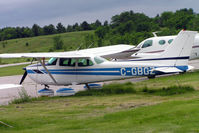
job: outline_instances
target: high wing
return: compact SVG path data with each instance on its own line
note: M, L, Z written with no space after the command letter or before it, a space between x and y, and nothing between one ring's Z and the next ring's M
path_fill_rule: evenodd
M82 53L86 53L91 54L98 56L100 56L106 58L117 58L117 59L121 58L128 57L139 50L141 49L138 49L134 46L130 45L120 44L118 45L107 46L103 47L93 48L81 50L78 52Z
M66 57L69 58L87 58L91 57L87 54L81 54L77 52L73 51L75 52L57 52L41 53L22 53L6 54L0 54L0 58L49 58L53 57L62 58Z
M130 49L136 48L134 47L136 46L128 45L121 44L119 45L107 46L95 48L91 48L82 50L74 51L64 52L60 52L36 53L23 53L5 54L0 54L0 58L45 58L43 57L48 58L52 57L63 58L65 57L70 58L88 58L92 55L101 56L107 58L119 57L121 54L121 53L126 55L127 53L130 54L131 54L135 51Z

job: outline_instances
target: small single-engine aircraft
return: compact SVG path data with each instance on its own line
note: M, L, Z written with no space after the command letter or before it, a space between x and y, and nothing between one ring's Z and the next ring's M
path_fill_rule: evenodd
M32 53L0 54L0 58L35 58L41 63L29 65L25 68L25 72L21 80L20 85L28 74L33 81L39 84L45 85L45 88L47 88L51 85L67 85L86 84L88 89L88 83L111 80L129 78L137 76L150 76L163 74L183 72L188 71L191 67L187 65L191 50L194 43L194 38L197 32L195 31L181 31L168 47L159 56L152 59L147 57L144 62L134 61L121 61L119 62L109 61L101 57L106 53L96 51L90 52L86 50L69 52L55 53ZM44 58L52 58L45 64ZM147 61L152 60L149 62Z
M145 58L149 56L157 56L165 50L167 46L171 44L171 42L178 36L157 36L155 33L154 37L149 38L144 40L140 43L138 45L135 49L141 49L137 52L136 52L129 57L126 58ZM197 59L199 58L199 35L198 33L195 37L194 42L194 46L193 44L191 52L190 56L190 60Z

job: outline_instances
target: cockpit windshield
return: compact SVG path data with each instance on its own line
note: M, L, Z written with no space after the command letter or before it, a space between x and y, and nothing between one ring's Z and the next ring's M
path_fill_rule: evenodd
M48 60L48 65L56 65L57 59L58 58L50 58L49 62Z
M153 42L153 40L146 40L142 46L142 48L144 48L152 46Z

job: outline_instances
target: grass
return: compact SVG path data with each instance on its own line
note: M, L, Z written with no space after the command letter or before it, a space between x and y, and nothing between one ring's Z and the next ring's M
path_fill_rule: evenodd
M172 86L174 85L179 86L186 85L190 85L196 89L199 89L198 78L199 80L199 72L198 70L194 72L188 72L184 74L172 75L174 76L161 77L153 79L145 80L146 81L136 83L136 88L140 88L141 89L145 87L149 88L158 89L164 87Z
M21 68L28 66L26 65L21 65L17 66L12 66L0 68L0 77L5 76L20 75L22 75L24 72L25 71Z
M153 89L143 88L143 92L145 93L157 95L164 96L174 95L177 94L181 94L194 91L196 90L192 87L187 85L185 86L174 86L164 87L160 89Z
M191 87L189 89L183 88L183 93L179 91L178 86L170 88L168 86L175 84L183 84L191 86L198 82L197 76L199 73L198 71L194 73L189 73L179 76L163 77L132 84L130 83L126 83L121 86L118 84L105 85L106 89L110 89L114 88L119 89L119 95L117 91L108 91L108 94L105 90L106 95L79 96L65 97L41 98L33 100L29 103L13 104L6 106L0 106L0 121L1 121L14 127L12 128L7 127L0 124L0 129L1 133L8 132L16 133L21 132L27 133L32 132L54 132L85 133L89 132L96 133L118 133L147 132L174 132L178 133L183 132L199 132L198 123L199 125L199 107L199 98L198 100L199 92L197 87L195 92ZM128 90L128 86L131 86L135 92L131 93L124 93L120 90ZM168 80L175 79L174 78L180 82L174 83L168 85ZM153 86L154 82L159 84L159 87L155 86L150 88L148 86ZM148 90L144 93L142 87L146 87L147 84ZM164 90L159 88L164 87ZM166 94L168 90L169 94ZM177 95L172 95L177 93Z
M157 89L158 88L152 89L154 88L148 88L146 87L142 88L142 91L138 90L136 90L135 84L134 84L130 82L125 82L127 83L116 83L106 84L101 88L103 89L94 89L83 91L81 91L75 94L75 96L101 96L106 95L123 94L129 94L140 93L144 92L146 94L150 94L162 96L168 96L177 94L181 94L189 92L192 92L196 90L191 86L186 85L182 86L178 86L174 85L174 86L165 87Z
M49 52L49 50L53 48L53 38L56 36L61 36L62 39L64 43L64 49L60 50L61 51L68 51L75 50L79 47L81 43L84 43L84 39L85 35L89 33L93 33L93 31L82 31L80 32L76 32L64 33L60 34L50 35L35 37L28 38L16 39L5 41L1 41L0 44L0 53L23 53L24 51L28 53L29 52ZM22 62L26 62L28 60L26 59L1 59L1 64L6 64ZM26 44L28 41L29 45L27 47ZM5 44L5 48L4 49L3 44Z
M160 97L142 95L128 94L123 95L102 96L98 97L96 96L88 97L78 97L56 98L38 101L34 101L30 103L20 104L18 105L12 104L8 106L4 106L0 107L0 113L1 117L0 120L14 127L10 128L4 126L0 126L1 132L56 132L66 132L73 133L78 132L85 133L89 132L100 133L106 132L104 133L137 132L149 132L147 131L156 132L193 132L197 132L198 128L199 120L198 121L199 113L198 114L199 99L197 98L189 99L187 100L183 98L184 95L177 99L169 97L166 101L164 98ZM198 91L195 95L195 96L199 94Z
M31 102L32 101L30 96L28 95L27 91L23 88L18 92L19 96L19 97L12 100L11 103L14 104L18 104L22 103Z
M106 95L121 94L134 93L136 92L134 86L134 84L130 82L126 82L128 83L122 83L124 84L118 83L114 83L108 84L103 86L102 89L93 89L85 91L81 91L75 94L77 96L97 96Z

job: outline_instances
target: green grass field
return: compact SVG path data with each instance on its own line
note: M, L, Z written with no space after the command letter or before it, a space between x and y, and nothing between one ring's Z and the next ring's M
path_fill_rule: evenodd
M18 66L13 66L0 68L0 77L5 76L20 75L22 75L24 72L23 67L28 66L26 65L20 65Z
M26 133L33 132L47 132L90 133L118 133L147 132L173 132L179 133L186 132L199 132L199 90L198 82L199 76L199 70L197 72L158 78L140 82L134 84L136 91L135 93L128 94L117 94L94 96L77 96L69 97L39 98L41 99L29 103L17 104L11 104L7 106L0 106L0 121L4 122L14 127L12 128L6 127L0 124L0 133L15 132L22 132ZM161 87L166 87L172 85L190 85L195 87L196 91L192 91L182 94L180 94L165 96L156 95L142 92L141 88L146 86L150 89L157 89Z
M5 41L3 42L2 40L0 43L0 53L15 53L34 52L49 52L50 49L53 48L53 37L57 36L61 36L62 39L64 43L64 49L60 50L61 51L69 51L77 49L83 42L84 44L84 39L85 35L89 33L93 33L95 31L83 31L79 32L73 32L60 34L50 35L35 37L28 38L16 39ZM24 62L29 61L26 59L1 59L1 64L15 63L20 62ZM26 44L27 43L30 45L26 46Z

